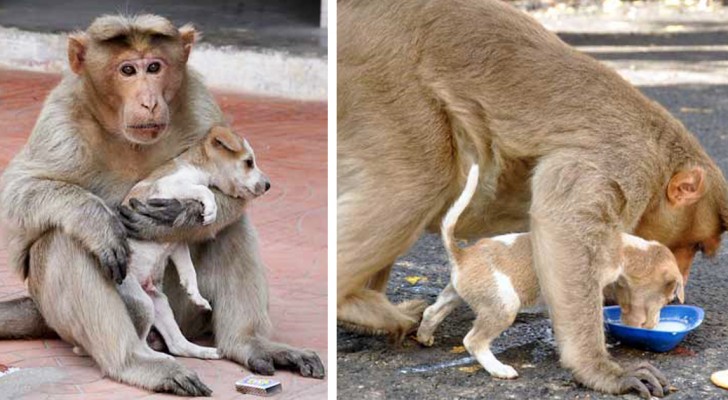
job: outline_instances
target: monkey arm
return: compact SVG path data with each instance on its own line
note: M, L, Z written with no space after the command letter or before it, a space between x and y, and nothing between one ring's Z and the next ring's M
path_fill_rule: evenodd
M631 368L623 368L611 358L605 345L602 309L602 284L604 276L616 269L619 262L619 227L622 223L625 196L620 186L605 173L606 169L579 160L579 154L561 154L542 160L535 172L532 183L531 228L533 235L534 262L542 292L548 306L563 365L571 369L576 379L589 387L609 393L620 394L634 390L647 399L650 394L661 397L668 382L659 371L647 363Z
M3 185L0 189L0 203L3 209L4 220L24 238L22 248L12 249L26 254L29 247L41 234L50 229L59 228L79 241L95 255L108 276L118 282L122 281L125 276L129 251L124 227L117 215L97 196L77 185L62 181L32 176L18 171L11 166L3 177ZM25 256L10 258L25 261ZM25 269L25 264L18 268Z
M218 232L232 223L240 219L244 212L246 200L231 197L223 194L218 189L212 189L218 207L215 222L209 225L203 225L202 217L204 209L203 205L199 201L190 199L151 199L144 203L135 199L131 199L129 207L123 205L120 209L122 221L131 237L140 240L167 241L198 242L208 240Z

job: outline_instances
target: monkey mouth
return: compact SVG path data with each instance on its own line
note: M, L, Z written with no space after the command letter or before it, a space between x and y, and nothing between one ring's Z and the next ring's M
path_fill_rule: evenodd
M148 144L157 140L168 126L166 124L154 123L144 123L142 124L127 125L127 132L128 130L127 138L132 141L141 144Z
M150 123L145 123L143 124L127 125L128 130L129 129L138 130L159 131L164 130L162 129L166 128L166 124Z

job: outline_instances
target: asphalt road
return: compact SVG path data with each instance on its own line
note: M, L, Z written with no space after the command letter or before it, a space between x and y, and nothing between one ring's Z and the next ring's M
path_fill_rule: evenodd
M619 397L600 394L584 388L574 382L570 373L559 366L547 315L543 311L521 314L512 327L494 342L493 350L500 360L515 367L521 376L512 382L493 379L462 351L462 339L470 328L473 315L466 305L452 313L438 329L435 346L426 349L410 339L400 348L390 346L385 338L361 336L338 330L338 397L343 399L610 399ZM724 243L718 255L712 259L696 258L687 289L687 303L704 307L706 315L705 322L674 351L663 354L650 353L625 347L608 339L611 352L622 364L647 360L662 370L678 390L668 399L728 399L728 392L714 387L708 379L713 370L728 369L728 285L728 244ZM724 172L728 174L728 85L704 83L642 87L643 92L666 107L695 134ZM439 236L430 234L422 237L407 255L397 260L388 289L388 295L395 302L421 297L432 303L449 278L449 267ZM726 32L707 33L618 35L568 34L563 39L581 46L607 45L611 46L636 45L713 45L726 43ZM665 70L680 70L706 59L726 63L728 53L714 52L708 55L688 50L655 55L651 52L601 53L596 55L610 61L617 59L625 62L646 60L664 66ZM405 277L425 277L414 284Z

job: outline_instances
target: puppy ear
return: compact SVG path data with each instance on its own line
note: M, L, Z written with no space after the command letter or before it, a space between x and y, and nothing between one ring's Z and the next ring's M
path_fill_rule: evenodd
M243 147L242 140L234 133L228 127L217 126L212 128L210 135L211 135L211 143L215 148L222 149L235 153L242 151Z
M179 33L182 40L184 52L184 57L185 61L187 61L193 45L196 42L201 38L201 33L197 32L192 24L186 24L179 28Z
M705 187L704 183L705 177L705 171L700 167L693 167L692 169L675 173L669 181L666 194L670 204L675 207L681 207L690 205L696 203L703 195L705 191Z
M677 284L675 292L678 299L681 304L684 304L685 298L684 284L683 283L682 277L681 277L677 280Z
M70 67L73 72L78 75L82 74L85 60L86 50L88 42L88 36L83 32L77 32L69 35L67 45L68 46L67 53Z

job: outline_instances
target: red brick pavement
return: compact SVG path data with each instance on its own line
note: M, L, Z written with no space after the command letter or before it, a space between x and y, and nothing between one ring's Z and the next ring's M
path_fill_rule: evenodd
M251 97L237 94L216 93L217 100L234 128L246 137L254 148L261 166L269 175L273 184L270 193L251 205L250 214L259 232L263 258L268 268L271 302L270 313L276 330L275 339L297 346L315 349L326 363L327 355L327 325L326 321L327 287L327 184L327 107L325 103L299 102ZM48 368L60 370L63 378L36 387L22 399L122 399L141 398L150 399L173 397L151 393L103 378L92 359L75 356L67 344L58 340L30 340L26 341L0 341L0 363L25 369ZM0 172L23 145L36 119L46 95L59 80L59 76L0 69ZM179 358L182 363L195 370L214 391L214 398L231 399L244 397L234 391L234 382L249 373L230 361L209 361ZM276 398L318 399L327 397L326 381L302 378L284 371L275 374L283 383L283 393ZM7 266L7 254L4 245L0 244L0 302L26 294L24 285ZM0 399L3 391L0 377Z

